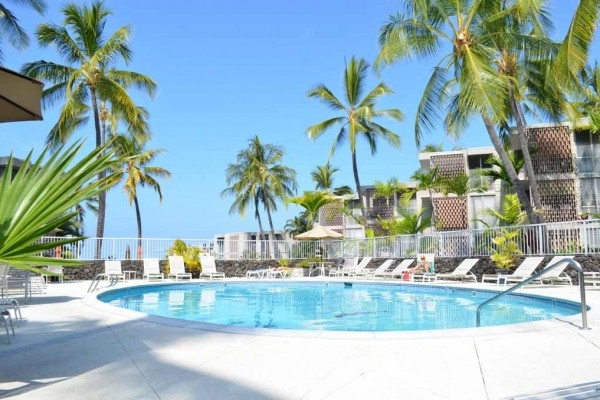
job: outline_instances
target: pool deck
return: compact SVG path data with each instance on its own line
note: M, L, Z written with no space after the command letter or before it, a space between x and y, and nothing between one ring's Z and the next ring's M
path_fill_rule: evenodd
M213 329L210 325L180 321L173 325L165 325L165 320L111 307L97 301L95 295L86 295L89 282L49 283L46 295L35 295L30 303L21 306L25 320L15 325L16 334L9 345L4 334L0 334L0 398L33 399L304 399L504 399L566 388L583 393L582 385L600 386L600 288L587 288L589 330L581 330L581 314L568 318L507 326L436 331L371 333L265 330L237 328ZM536 287L522 289L527 293L546 295L579 301L579 287ZM496 289L494 284L459 284L456 286ZM141 280L119 283L118 287L141 284ZM549 398L539 395L528 399Z

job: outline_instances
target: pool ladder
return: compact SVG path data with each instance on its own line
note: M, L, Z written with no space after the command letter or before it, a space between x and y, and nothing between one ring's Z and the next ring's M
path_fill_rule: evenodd
M119 275L117 274L110 274L100 273L102 274L97 274L93 279L87 292L89 293L94 291L97 290L98 285L100 281L104 280L107 276L110 279L109 284L107 287L109 287L113 286L117 284L119 279Z
M579 263L572 259L564 259L546 267L546 268L507 290L498 294L479 305L476 314L476 326L480 328L480 319L481 309L485 306L501 297L514 291L520 288L534 280L542 276L551 270L564 263L570 264L578 271L580 293L581 303L582 325L581 329L588 329L587 314L587 308L585 294L585 286L583 269Z

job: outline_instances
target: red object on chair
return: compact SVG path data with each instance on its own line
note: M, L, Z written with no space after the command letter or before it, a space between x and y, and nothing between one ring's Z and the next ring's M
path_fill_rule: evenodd
M410 273L407 271L405 271L403 275L403 280L406 281L410 281Z

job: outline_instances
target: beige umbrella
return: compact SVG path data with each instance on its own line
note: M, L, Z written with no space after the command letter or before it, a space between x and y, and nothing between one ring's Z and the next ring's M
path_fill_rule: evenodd
M341 238L344 236L337 232L323 226L318 225L314 228L306 232L294 236L294 239L303 240L311 240L330 239L334 239Z
M343 238L343 235L337 232L325 227L319 225L308 231L298 235L294 236L295 239L302 240L315 240L332 239L336 239ZM321 275L325 275L325 268L322 260L323 255L319 250L318 254L321 259L320 268Z
M0 122L8 122L38 120L42 120L41 106L40 104L43 85L42 83L33 79L2 67L0 67Z

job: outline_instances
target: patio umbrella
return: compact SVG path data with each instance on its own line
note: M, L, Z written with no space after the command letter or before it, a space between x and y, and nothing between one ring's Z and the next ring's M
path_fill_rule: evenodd
M310 240L331 239L336 239L341 238L344 236L337 232L323 226L318 225L314 228L308 231L298 235L294 236L294 239L303 240Z
M41 107L40 103L43 84L33 79L0 66L0 122L8 122L38 120L42 120Z
M337 232L323 226L319 225L308 231L298 235L294 236L295 239L302 240L313 240L334 239L338 239L343 237L343 235ZM320 270L322 275L324 275L323 255L321 251L317 250L320 258L321 264Z

